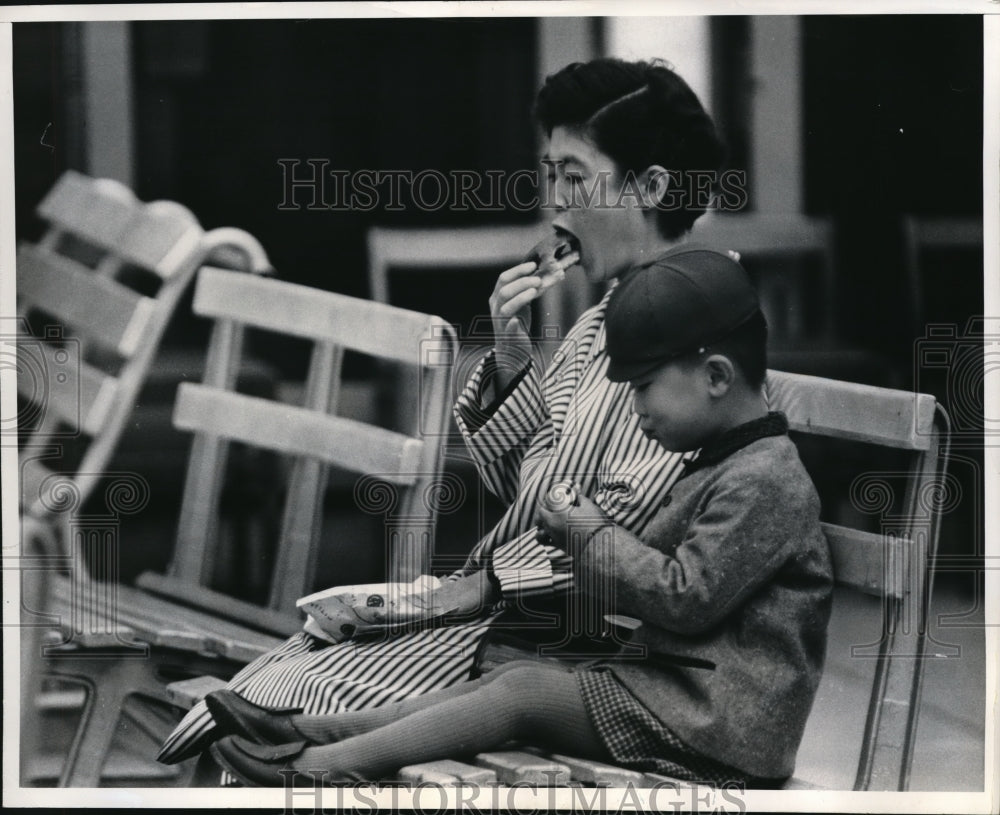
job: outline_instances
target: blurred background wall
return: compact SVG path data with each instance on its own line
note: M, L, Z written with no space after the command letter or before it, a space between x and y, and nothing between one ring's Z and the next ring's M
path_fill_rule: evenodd
M540 79L568 62L600 54L667 58L690 82L717 119L730 147L729 166L747 170L750 212L818 214L836 222L839 337L893 354L901 376L907 377L914 328L929 322L960 322L982 311L978 256L950 256L924 265L920 314L909 311L901 216L981 216L982 25L975 15L857 17L580 18L441 20L258 20L17 24L14 35L17 219L19 235L32 233L32 208L65 167L123 180L143 199L172 198L192 208L206 228L230 223L250 230L265 244L282 276L345 293L367 296L364 230L372 224L454 224L528 221L532 214L514 211L423 211L416 207L347 212L282 211L283 171L277 160L329 159L330 167L350 171L365 169L513 171L536 168L539 140L529 115ZM436 302L439 312L481 310L489 278L455 284Z
M281 278L361 297L370 295L364 234L372 226L446 226L530 223L536 215L511 208L490 211L378 207L369 211L309 211L301 189L298 208L280 209L285 193L282 160L326 159L336 169L515 171L536 168L541 137L530 120L534 95L543 77L571 61L602 55L666 58L689 81L716 119L729 147L728 166L747 171L749 214L817 217L832 225L835 259L833 300L812 289L809 314L835 314L837 348L859 352L865 363L839 374L871 383L930 391L962 419L962 441L951 466L966 490L962 511L947 519L943 549L957 555L981 552L982 395L979 339L964 339L972 318L982 317L982 21L974 15L634 18L274 20L37 23L13 25L17 233L34 238L40 228L31 211L63 170L70 168L127 182L142 200L174 199L191 208L206 229L227 224L249 230L264 244ZM438 314L462 326L484 312L497 268L463 275L408 277L394 283L393 303ZM167 340L167 348L199 347L206 337L183 309ZM964 357L974 380L956 389L956 365L920 355L929 344ZM299 374L278 347L259 350L283 377ZM153 444L148 434L131 442L148 464ZM939 239L922 248L916 236L928 223ZM164 483L179 480L164 456ZM947 328L928 339L928 325Z

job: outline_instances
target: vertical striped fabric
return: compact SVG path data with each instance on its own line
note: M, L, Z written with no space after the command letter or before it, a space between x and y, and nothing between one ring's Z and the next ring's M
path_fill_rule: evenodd
M485 365L479 365L457 402L455 416L486 485L499 497L513 503L498 524L474 549L462 573L483 567L489 557L505 594L540 594L571 582L568 559L550 560L559 552L537 542L534 524L535 509L540 499L566 482L573 482L617 523L639 536L682 471L683 456L667 452L641 432L627 384L610 382L605 376L608 364L603 317L610 290L601 303L584 313L563 342L542 380L531 367L511 395L481 424Z
M582 315L559 348L543 380L532 367L492 415L483 417L483 362L479 365L456 402L455 415L486 485L511 505L496 526L477 544L459 575L483 568L490 559L506 596L560 591L572 584L571 560L562 553L537 540L533 521L538 500L560 482L573 482L619 524L640 535L682 469L682 455L666 452L643 434L633 413L627 385L607 381L603 315L608 298ZM493 613L478 621L395 634L373 641L332 644L301 632L276 649L249 664L231 680L229 687L256 703L271 706L300 706L313 715L375 707L467 680L477 646L488 627ZM166 740L159 756L166 760L203 736L214 725L204 703L197 704Z

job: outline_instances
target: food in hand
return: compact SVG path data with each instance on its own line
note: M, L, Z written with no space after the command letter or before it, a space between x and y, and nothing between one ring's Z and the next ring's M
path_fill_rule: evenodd
M574 239L565 237L559 234L553 233L537 244L526 257L526 261L531 261L537 264L537 273L542 279L540 290L541 292L564 279L566 270L580 261L580 254L574 245Z

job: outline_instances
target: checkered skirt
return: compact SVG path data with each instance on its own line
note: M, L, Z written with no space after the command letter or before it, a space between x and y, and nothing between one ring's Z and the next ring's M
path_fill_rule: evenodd
M604 744L617 764L630 769L661 774L682 780L718 786L737 784L756 787L759 781L738 770L703 755L686 745L624 687L607 667L593 666L576 672L583 700L591 720Z

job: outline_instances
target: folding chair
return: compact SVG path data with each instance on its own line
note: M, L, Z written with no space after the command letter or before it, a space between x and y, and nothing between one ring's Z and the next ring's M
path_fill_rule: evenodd
M946 473L948 418L932 396L769 370L766 388L771 409L786 413L795 439L814 437L856 442L897 452L908 461L901 469L858 474L844 498L863 514L875 515L879 532L830 523L822 524L830 545L837 588L825 671L800 749L795 777L785 784L785 789L813 789L828 786L841 790L852 784L841 780L850 771L855 790L906 790L909 783L928 636L928 607L940 519L949 492ZM503 783L575 781L587 785L621 786L629 782L635 787L684 783L565 756L547 754L530 748L477 756L476 766L451 761L445 770L439 763L403 768L399 777L414 781L455 782L487 768ZM531 646L512 647L510 638L503 644L485 647L478 666L485 671L514 658L532 658ZM856 642L835 635L835 627L850 625L854 631L861 616L872 641ZM859 699L868 696L863 718L844 706L844 698ZM844 755L830 749L833 742L847 742ZM614 622L633 628L639 621L617 618ZM851 647L834 652L832 643L847 641Z
M117 726L118 713L131 695L173 706L184 697L168 683L205 674L223 678L303 626L294 600L311 592L319 553L328 467L353 472L358 513L377 517L383 533L379 541L351 541L355 545L385 544L388 551L387 579L408 580L429 570L438 500L441 441L450 405L449 385L456 340L452 328L438 318L289 283L207 267L199 274L193 306L195 313L215 320L203 383L181 385L173 413L176 426L195 432L187 475L174 554L168 574L141 574L137 588L119 587L112 606L97 591L75 601L83 614L105 628L105 636L117 639L119 649L141 649L134 659L121 659L129 674L122 676L85 657L91 652L75 627L57 652L67 657L66 672L90 673L92 691L99 696L98 714L88 721L90 750L72 754L62 782L69 785L96 785ZM210 585L217 555L219 499L227 454L233 443L271 450L285 458L287 477L283 522L273 562L269 597L259 604L217 591ZM419 370L414 426L406 434L335 415L344 351L394 361ZM249 330L299 338L312 349L302 404L291 404L237 392L234 379ZM60 608L67 615L71 598L62 595Z

